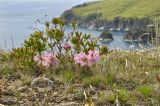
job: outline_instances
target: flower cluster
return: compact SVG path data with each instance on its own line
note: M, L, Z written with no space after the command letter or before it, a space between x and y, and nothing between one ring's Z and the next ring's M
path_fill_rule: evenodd
M59 64L59 61L55 55L51 52L45 52L47 53L43 53L40 57L40 55L36 55L34 58L34 61L38 64L42 64L43 66L48 68L48 67L52 65L56 65Z
M96 64L96 62L100 60L100 56L99 51L93 50L95 51L89 51L87 56L84 52L78 53L80 54L75 54L74 57L75 64L80 64L82 67L85 66L91 67L92 66L95 64Z

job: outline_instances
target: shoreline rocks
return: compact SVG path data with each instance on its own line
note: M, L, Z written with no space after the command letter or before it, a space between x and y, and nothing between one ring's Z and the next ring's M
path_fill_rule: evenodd
M148 31L140 29L134 29L127 31L124 37L123 36L123 41L130 42L140 42L138 41L143 42L147 42L152 40L152 38L155 38L156 34L155 35L155 31L151 30L153 31Z
M114 40L112 33L104 31L105 32L102 32L100 36L99 35L98 39L103 42L106 41L104 42L109 42Z
M109 31L111 29L121 30L124 31L128 29L146 29L148 24L149 25L153 23L153 22L149 17L141 18L142 19L138 18L134 18L130 17L128 18L124 18L120 16L118 16L111 20L104 19L103 20L102 15L101 13L97 14L98 13L92 13L84 17L79 16L74 13L72 9L65 11L61 16L61 18L65 21L66 25L67 23L71 23L73 22L78 24L78 26L86 28L90 28L100 30L105 30Z

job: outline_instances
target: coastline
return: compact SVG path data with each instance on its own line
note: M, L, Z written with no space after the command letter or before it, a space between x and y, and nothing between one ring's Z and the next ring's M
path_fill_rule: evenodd
M65 20L66 23L72 23L72 22L76 23L81 27L85 28L101 30L106 30L108 31L113 30L118 31L120 30L125 31L125 30L137 28L138 29L145 29L148 27L146 26L154 23L154 15L153 17L151 13L150 14L144 13L144 17L143 15L140 17L136 15L134 16L130 15L126 16L120 13L118 9L119 8L121 9L122 8L120 4L119 6L118 4L119 7L116 7L115 11L119 14L116 15L116 14L109 13L111 15L105 16L108 14L107 11L109 11L110 8L114 8L114 4L118 3L115 1L97 1L99 2L95 2L85 3L75 6L70 9L65 11L61 16L61 18ZM104 6L103 6L100 5L103 5L103 3L104 3L109 6L108 8ZM128 3L133 3L135 2L129 1L125 1ZM97 10L94 8L98 8L99 5L99 10L95 11ZM100 12L101 10L106 11L106 13L104 12ZM118 1L119 4L121 3L121 1ZM158 17L157 14L155 17ZM148 4L146 5L150 5L152 4ZM122 13L126 11L122 9L124 11ZM136 14L136 11L134 10L135 13ZM156 2L156 0L153 1ZM128 8L130 9L129 6ZM156 12L156 7L155 10ZM109 18L112 17L111 19ZM124 3L125 0L123 2ZM156 6L156 3L155 4Z

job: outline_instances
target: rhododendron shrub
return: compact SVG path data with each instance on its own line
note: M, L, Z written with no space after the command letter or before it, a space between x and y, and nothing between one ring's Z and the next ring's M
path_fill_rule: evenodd
M29 63L28 67L38 68L39 72L45 69L39 66L42 66L49 69L50 69L63 71L64 70L70 70L77 71L77 70L81 71L85 69L90 70L92 66L93 66L101 59L101 55L108 52L108 51L107 47L100 47L97 42L98 41L92 40L91 39L91 35L84 34L81 32L76 31L75 25L73 23L73 30L70 34L69 32L66 36L64 22L59 18L53 18L51 22L47 21L45 24L45 26L44 30L40 31L39 29L32 33L28 39L24 41L24 46L23 44L24 51L22 51L23 53L19 52L17 58L25 57L25 59L21 59L22 61L21 63L24 63L23 61L27 61L25 63L26 65L28 61ZM82 66L78 68L77 69L78 65ZM14 54L17 54L15 50ZM46 51L50 51L51 52L46 52ZM33 52L28 52L31 51Z

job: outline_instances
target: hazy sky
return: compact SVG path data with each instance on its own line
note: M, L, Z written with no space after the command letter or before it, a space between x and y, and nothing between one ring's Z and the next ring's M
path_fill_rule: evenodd
M73 1L73 0L64 0L66 1L62 0L0 0L0 2L24 2L37 1L42 2L53 1L57 2L58 1L62 2L60 1L64 2L68 2ZM83 2L88 1L98 1L96 0L74 0L75 1L79 1Z
M8 48L9 47L11 47L10 40L10 36L12 33L14 40L15 47L21 45L21 41L22 43L26 37L27 39L28 35L32 32L32 30L27 28L30 28L28 27L35 26L34 22L38 19L43 21L46 20L51 20L52 17L56 17L61 15L64 11L71 8L71 7L81 3L89 1L94 1L92 0L0 0L0 47L4 47L4 37L7 41ZM43 18L46 14L47 16L48 17L43 20Z

